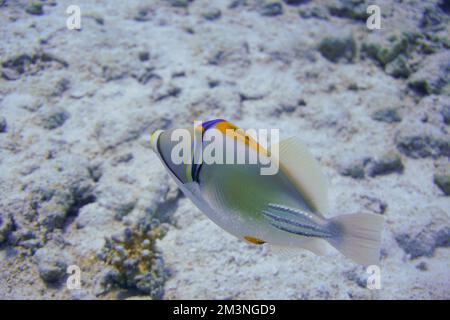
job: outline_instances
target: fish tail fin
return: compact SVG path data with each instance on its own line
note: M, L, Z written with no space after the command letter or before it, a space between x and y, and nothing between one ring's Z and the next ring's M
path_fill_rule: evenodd
M351 214L338 216L331 219L329 223L329 228L334 232L335 236L328 240L330 244L345 256L356 262L365 266L378 264L380 251L381 239L381 232L383 224L383 217L376 214L363 213L365 214Z

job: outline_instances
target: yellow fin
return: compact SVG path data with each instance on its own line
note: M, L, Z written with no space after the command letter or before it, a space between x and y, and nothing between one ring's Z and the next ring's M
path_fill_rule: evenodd
M324 213L328 211L328 198L326 181L318 163L303 144L297 139L297 138L293 137L282 141L279 144L279 154L280 168L291 180L299 191L304 197L308 205L317 213ZM271 147L271 151L274 151L273 147Z
M245 235L244 240L251 244L260 245L261 245L265 243L266 243L266 242L257 238L250 236L246 236Z

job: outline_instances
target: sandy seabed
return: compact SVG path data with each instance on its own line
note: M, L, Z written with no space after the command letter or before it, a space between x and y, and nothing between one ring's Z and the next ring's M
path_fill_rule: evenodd
M203 0L57 1L0 0L0 299L122 299L127 298L180 299L450 299L450 185L449 10L448 1L370 1L380 6L382 30L368 30L365 23L368 1L301 1ZM241 242L215 225L179 192L148 144L153 130L190 126L194 120L208 120L222 117L243 128L279 128L282 137L298 136L322 165L329 186L330 216L347 213L370 212L385 216L381 256L381 290L366 289L367 271L334 251L323 258L303 250L287 254ZM68 30L66 8L77 4L81 10L81 30ZM81 289L68 290L66 267L77 264L81 271Z

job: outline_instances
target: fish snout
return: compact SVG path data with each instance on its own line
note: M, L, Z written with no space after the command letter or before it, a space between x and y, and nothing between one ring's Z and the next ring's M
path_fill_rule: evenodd
M150 146L152 150L156 153L158 153L157 146L157 142L160 135L160 134L164 132L164 130L157 130L151 135L150 142Z

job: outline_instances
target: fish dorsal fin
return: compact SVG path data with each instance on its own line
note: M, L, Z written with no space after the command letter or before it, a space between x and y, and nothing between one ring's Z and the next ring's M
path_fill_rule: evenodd
M314 213L322 214L328 211L328 198L326 181L318 163L303 144L296 137L292 137L282 141L278 144L279 150L279 156L280 168L292 182L304 197L308 205L316 212ZM272 153L273 152L275 144L270 148Z

